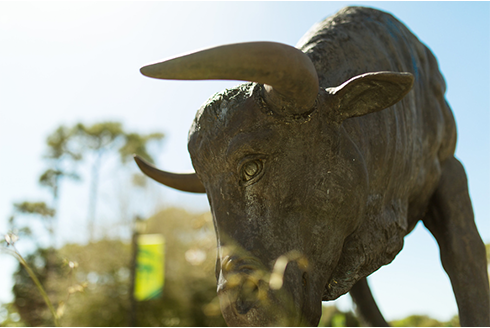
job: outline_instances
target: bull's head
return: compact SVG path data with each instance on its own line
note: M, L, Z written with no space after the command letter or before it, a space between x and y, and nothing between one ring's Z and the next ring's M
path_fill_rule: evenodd
M298 49L282 44L266 42L255 42L229 45L213 48L143 67L140 71L146 76L163 79L193 80L210 79L227 79L251 81L213 96L199 111L189 132L188 147L196 174L179 175L158 170L136 156L137 165L149 176L170 187L191 192L207 193L217 234L218 252L216 272L220 302L224 317L229 325L317 325L321 315L321 298L337 298L345 289L335 289L334 272L342 255L344 242L359 226L367 196L368 180L363 158L343 127L342 122L346 119L378 111L397 103L410 89L414 80L410 73L376 72L357 76L337 87L319 88L317 73L310 59Z

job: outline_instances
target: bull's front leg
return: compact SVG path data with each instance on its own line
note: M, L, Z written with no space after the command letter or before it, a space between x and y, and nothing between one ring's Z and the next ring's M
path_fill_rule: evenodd
M443 163L442 170L442 176L436 191L431 200L428 212L423 220L424 224L434 236L439 245L442 264L450 279L458 306L461 326L490 326L490 296L485 247L475 225L472 207L468 191L466 175L463 166L453 157Z
M389 324L385 320L380 311L376 303L369 287L366 276L355 284L350 291L350 295L357 306L356 313L361 319L365 325L373 327L389 327Z

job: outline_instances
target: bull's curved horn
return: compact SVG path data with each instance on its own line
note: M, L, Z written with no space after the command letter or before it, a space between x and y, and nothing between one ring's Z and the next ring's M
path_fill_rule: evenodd
M182 80L200 80L217 79L250 81L264 84L266 92L265 96L266 102L277 110L293 114L300 114L310 110L313 106L318 93L319 84L316 69L308 56L298 49L288 45L274 42L249 42L225 45L211 48L166 60L161 62L142 67L140 71L145 76L161 79Z
M188 192L201 193L206 193L205 189L201 182L195 173L185 174L180 174L172 173L157 169L157 168L147 162L137 155L133 155L134 159L138 166L144 174L158 182L175 189Z

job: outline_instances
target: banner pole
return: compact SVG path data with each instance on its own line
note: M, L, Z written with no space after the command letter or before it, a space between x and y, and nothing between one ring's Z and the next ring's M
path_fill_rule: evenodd
M135 299L135 287L136 265L136 259L138 251L138 246L137 242L139 233L138 228L138 221L140 221L140 217L136 217L133 223L133 229L131 241L131 248L130 271L130 285L129 296L130 306L128 327L137 327L137 303Z

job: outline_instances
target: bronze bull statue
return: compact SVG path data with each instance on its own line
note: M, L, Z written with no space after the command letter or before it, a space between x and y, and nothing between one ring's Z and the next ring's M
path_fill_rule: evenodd
M257 42L233 44L212 48L143 67L141 73L152 78L183 80L223 79L250 81L234 88L215 94L198 111L189 133L188 147L196 174L176 174L162 171L135 157L141 170L156 181L180 190L207 194L212 211L218 244L216 272L218 291L223 316L229 325L317 325L321 316L321 301L332 300L350 291L362 317L371 325L387 325L371 295L365 277L393 260L403 246L403 239L421 219L439 244L442 263L451 281L458 306L461 326L490 326L488 281L485 249L475 225L464 168L455 157L456 133L454 118L444 96L446 87L435 57L407 28L390 14L369 8L348 7L314 26L295 47L271 42Z

